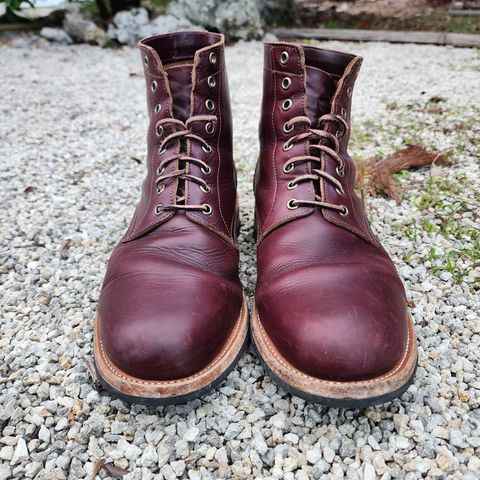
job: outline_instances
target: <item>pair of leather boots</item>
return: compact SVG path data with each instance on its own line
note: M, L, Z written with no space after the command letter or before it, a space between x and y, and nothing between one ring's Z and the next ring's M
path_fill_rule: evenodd
M287 390L308 400L339 407L359 407L384 402L401 394L412 381L417 355L412 319L408 311L405 292L391 260L369 227L362 203L354 192L355 166L347 152L352 91L362 60L358 56L291 43L265 43L263 96L260 126L260 154L255 174L257 256L258 276L250 324L247 303L238 274L239 255L236 237L239 227L236 175L232 154L232 122L222 34L194 31L155 36L139 42L146 80L149 118L147 172L141 199L127 232L112 253L100 297L94 340L95 362L100 379L110 391L129 402L154 404L181 403L197 397L219 384L239 360L251 331L252 343L270 375Z

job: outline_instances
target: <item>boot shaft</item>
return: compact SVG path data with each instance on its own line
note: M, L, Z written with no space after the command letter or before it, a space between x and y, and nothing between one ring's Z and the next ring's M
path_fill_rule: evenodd
M194 31L168 34L143 39L139 44L145 74L149 123L147 138L147 176L143 185L142 197L123 241L130 241L157 227L176 215L184 215L190 220L214 231L228 241L234 243L236 215L236 183L232 152L232 125L228 83L225 67L223 34Z
M350 134L350 114L353 89L362 61L361 57L303 45L283 43L265 44L264 71L264 87L260 125L260 155L255 178L256 204L256 225L259 241L276 227L301 217L321 214L325 220L349 230L373 244L378 245L378 241L369 228L360 199L354 192L355 178L355 166L347 151ZM311 157L303 161L295 160L300 157ZM320 202L322 207L314 208Z

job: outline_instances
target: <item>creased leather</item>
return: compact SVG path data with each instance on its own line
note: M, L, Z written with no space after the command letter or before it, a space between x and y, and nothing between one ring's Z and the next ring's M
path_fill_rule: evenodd
M324 202L347 205L349 213L343 217L336 210L311 206L288 210L287 201L293 197L308 200L314 199L314 182L304 182L303 186L290 190L286 186L294 177L309 172L313 165L300 164L290 173L284 173L282 167L289 158L308 153L308 139L286 152L280 146L290 137L281 130L285 122L296 115L308 114L311 120L327 113L341 115L350 126L351 93L361 64L361 57L312 47L280 43L265 44L264 94L262 104L260 132L260 155L255 178L257 245L257 281L255 297L256 308L265 331L279 351L290 364L307 375L331 381L355 381L371 379L388 372L400 360L407 343L407 309L405 292L391 259L371 231L361 202L354 190L355 166L347 151L349 130L340 139L339 153L346 167L344 177L339 177L335 170L337 163L325 153L321 152L322 168L340 181L346 194L340 195L329 180L321 179L319 189ZM280 108L285 98L293 99L293 107L286 112ZM286 76L293 80L288 90L282 88L281 79ZM284 65L279 62L283 51L289 52L289 61ZM332 123L324 128L334 135L338 126ZM325 94L330 95L326 112Z

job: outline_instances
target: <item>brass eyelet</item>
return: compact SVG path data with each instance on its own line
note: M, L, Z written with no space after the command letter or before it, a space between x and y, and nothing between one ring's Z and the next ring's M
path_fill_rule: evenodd
M205 107L210 111L214 110L215 106L214 102L210 99L207 99L205 102Z
M289 61L289 55L287 51L282 51L280 57L280 62L283 66L284 65Z
M207 144L208 145L202 145L202 147L201 147L203 151L207 153L211 153L212 152L212 148L211 146Z
M145 67L148 67L149 63L149 60L147 55L144 55L143 60L143 64L144 62Z
M344 188L340 189L337 187L336 186L335 191L336 191L338 195L343 196L345 195L345 193L343 189Z
M292 107L293 103L291 99L287 99L283 101L282 105L282 109L285 111L289 110Z
M292 172L294 169L294 165L295 164L291 163L283 166L283 172L287 174Z
M158 86L157 81L156 82L155 80L151 82L151 90L152 92L156 92Z
M161 109L162 107L160 103L158 105L157 103L154 110L156 115L157 114L161 111Z
M287 151L291 149L292 147L293 149L293 144L288 142L288 141L284 143L282 147L283 151Z
M200 185L200 190L205 193L210 193L211 191L210 187L202 185Z
M298 208L300 206L297 204L297 200L293 199L289 199L287 203L287 207L289 210L293 210Z
M294 129L294 126L292 125L289 126L287 122L285 124L284 122L283 129L284 133L289 134L287 133L291 133Z
M211 167L207 166L204 168L203 166L201 169L202 173L206 175L210 175L212 170L211 171Z
M204 204L204 210L202 210L202 212L204 215L208 215L212 214L213 210L210 204Z
M348 98L352 98L353 90L353 89L350 85L347 89L347 94Z
M209 87L214 88L216 85L216 81L214 77L213 76L209 76L207 79L207 83Z
M160 215L161 214L163 210L163 206L162 204L158 204L155 209L155 213L156 215Z
M207 122L205 125L205 129L206 133L210 135L214 133L215 131L215 124L214 126L213 122Z
M165 185L163 184L161 184L157 186L157 190L156 192L157 194L161 194L165 189Z
M345 172L344 167L345 166L337 166L336 168L336 172L339 177L344 177Z
M291 181L287 183L287 188L288 190L292 190L298 187L298 184L293 181Z
M282 87L285 91L286 90L291 86L291 79L288 77L284 77L282 81Z
M217 57L215 52L210 52L209 56L209 60L211 64L216 64L217 60Z
M161 125L157 125L156 130L156 135L157 137L161 137L163 133L163 126Z
M340 211L339 212L340 215L345 217L346 216L350 213L349 212L348 208L344 205L342 205L343 209L344 210Z

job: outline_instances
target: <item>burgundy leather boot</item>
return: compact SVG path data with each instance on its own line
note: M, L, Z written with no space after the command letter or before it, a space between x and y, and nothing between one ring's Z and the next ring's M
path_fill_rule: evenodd
M265 45L264 91L260 129L261 151L255 179L258 274L252 328L255 346L272 376L289 391L305 399L337 407L359 407L384 402L399 395L408 388L415 370L417 354L412 318L408 312L404 288L391 260L370 229L361 201L354 192L355 166L347 151L350 129L350 108L353 88L362 60L356 56L302 45L275 43Z
M148 170L141 198L127 232L111 255L100 297L95 330L94 350L96 367L104 386L126 401L155 404L183 402L199 396L220 383L237 361L245 345L248 331L247 308L238 274L236 175L232 155L232 127L228 85L224 60L224 40L222 35L197 31L176 33L148 38L139 43L145 73L149 117L147 165Z

